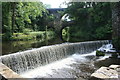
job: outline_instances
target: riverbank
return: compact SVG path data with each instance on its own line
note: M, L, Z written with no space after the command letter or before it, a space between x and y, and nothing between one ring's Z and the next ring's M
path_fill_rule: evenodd
M47 45L50 43L48 42L54 39L55 39L55 33L52 31L47 31L47 34L46 31L39 31L37 32L31 32L27 33L29 32L25 33L14 33L11 39L9 40L8 38L6 41L6 37L5 34L2 34L2 54L7 55L5 54L10 54L16 52L22 51L34 48L36 48Z
M2 36L2 40L5 41L24 41L35 40L39 39L39 40L43 41L47 39L51 39L55 37L55 33L52 31L46 31L48 32L44 31L38 31L36 32L31 32L17 33L13 33L13 36L12 34L11 39L7 39L6 35L5 34L1 34Z

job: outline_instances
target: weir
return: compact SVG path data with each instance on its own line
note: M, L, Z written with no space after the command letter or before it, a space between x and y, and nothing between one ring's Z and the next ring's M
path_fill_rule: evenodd
M104 44L108 44L109 42L108 40L105 40L101 41L90 41L86 42L72 43L66 43L49 46L46 46L39 48L25 51L21 52L19 52L7 55L1 56L0 57L1 62L11 69L15 72L19 74L23 73L36 68L50 63L64 58L69 56L75 53L82 54L86 54L91 52L99 48Z

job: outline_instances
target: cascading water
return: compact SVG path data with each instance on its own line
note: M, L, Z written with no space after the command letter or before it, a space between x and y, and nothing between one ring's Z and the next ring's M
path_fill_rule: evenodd
M18 73L18 74L22 74L30 71L31 70L36 69L41 66L45 65L58 60L65 58L76 53L83 54L89 53L97 49L103 45L103 44L107 44L109 42L106 40L102 41L91 41L87 42L73 43L68 43L60 44L49 46L47 46L31 50L20 52L19 52L12 54L1 56L0 58L2 61L2 63L6 65L14 71Z
M80 64L84 65L86 64L82 64L88 62L90 64L89 62L91 61L87 59L86 60L85 56L89 56L93 55L91 56L95 55L95 51L89 54L77 54L77 53L70 56L66 58L64 58L60 60L54 62L47 65L36 68L36 69L31 70L27 71L29 72L21 73L21 76L28 78L77 78L76 74L75 76L75 72L74 73L74 74L71 72L75 71L81 71L77 69L76 68L76 67L82 65ZM90 66L89 64L88 66Z
M100 48L97 50L104 52L116 52L115 47L114 49L112 44L106 44L108 45L104 45Z

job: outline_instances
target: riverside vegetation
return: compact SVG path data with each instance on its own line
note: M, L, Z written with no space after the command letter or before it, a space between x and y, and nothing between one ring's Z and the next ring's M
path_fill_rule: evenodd
M45 27L41 27L44 25L39 23L45 23L41 21L43 20L42 19L38 19L43 17L43 12L44 12L48 13L47 12L42 3L32 2L27 2L29 3L23 2L3 2L1 6L5 8L2 10L3 15L2 17L3 21L2 28L2 34L1 34L3 42L4 41L23 41L34 40L38 39L44 41L46 39L51 39L55 36L54 31L50 30L46 31Z
M23 41L34 40L41 39L39 40L44 41L46 39L45 34L46 36L46 32L44 31L36 31L38 32L33 31L35 32L31 32L19 33L13 33L12 37L11 38L12 41ZM54 34L55 36L54 32L51 31L47 31L48 35L47 36L48 39L50 39L54 38ZM3 36L3 40L6 39L6 35L5 34L1 35Z
M120 41L118 37L116 36L119 36L119 19L117 22L118 25L114 24L119 16L119 7L120 3L111 3L107 2L99 3L92 2L94 3L89 2L83 3L85 2L78 3L74 2L70 2L66 4L69 6L65 9L66 10L60 13L63 14L68 14L70 20L74 21L74 25L69 26L65 28L63 28L62 33L62 37L66 40L64 41L74 42L96 40L109 40L113 39L114 46L119 50L119 44L115 44L120 42L117 41ZM45 5L41 2L2 2L1 6L5 8L3 9L2 10L2 35L4 41L9 41L14 40L14 41L18 40L22 40L22 41L26 40L30 40L38 38L38 39L42 39L44 38L49 39L56 36L60 36L60 35L56 33L54 28L50 28L46 27L48 24L48 22L53 21L55 20L55 16L49 13L46 9L47 6L47 8L49 7L50 9L50 6ZM118 29L114 28L117 27ZM112 36L113 34L114 36L114 37ZM47 32L47 36L46 34Z
M83 3L76 3L72 2L67 5L72 4L62 13L67 14L65 13L69 14L69 18L75 22L75 25L72 26L64 29L62 30L63 32L63 38L67 41L73 41L71 40L80 41L92 40L105 39L111 39L112 30L111 21L111 15L112 13L110 3L98 3L96 6L93 2L93 7L90 7L82 8L87 4ZM26 39L18 39L20 38L16 37L18 35L19 37L26 38L25 36L27 36L26 33L29 32L32 34L34 34L34 32L36 32L39 34L40 31L42 31L40 34L45 31L47 23L48 22L54 20L54 15L50 15L42 3L32 2L26 2L28 3L22 2L13 2L15 3L8 2L4 2L3 4L2 2L2 7L4 7L3 11L2 9L3 17L3 25L2 23L3 29L2 27L3 39L6 40L26 40ZM54 29L50 29L51 32L55 32ZM33 36L28 36L30 37L28 40L31 40ZM73 9L75 12L77 13L73 13ZM86 3L89 5L90 5L90 3ZM24 36L19 36L22 35ZM49 35L49 32L48 33Z

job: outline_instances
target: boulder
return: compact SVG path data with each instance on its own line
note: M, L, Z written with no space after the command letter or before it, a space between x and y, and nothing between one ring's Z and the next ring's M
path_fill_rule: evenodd
M120 68L120 65L113 65L109 66L109 68L114 69Z
M118 80L118 72L115 70L108 67L101 67L101 68L94 72L91 76L92 80L98 80L98 79L101 80ZM95 78L96 79L94 79L94 78Z
M105 53L97 50L96 52L96 56L105 56Z

